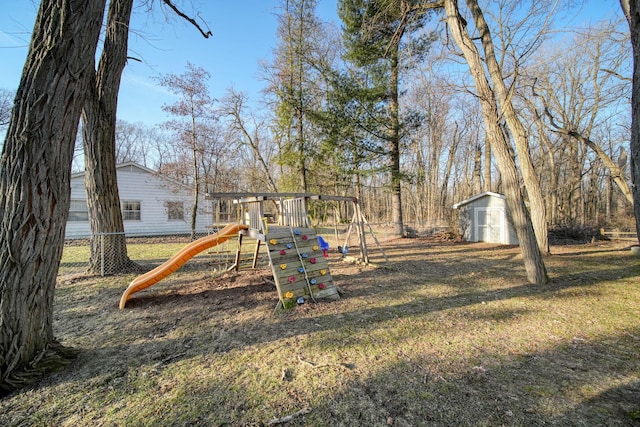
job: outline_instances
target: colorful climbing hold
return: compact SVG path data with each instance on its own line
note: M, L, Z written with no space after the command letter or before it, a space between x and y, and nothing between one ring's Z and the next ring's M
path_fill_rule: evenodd
M305 300L303 296L302 296L297 299L297 304L301 305L305 303Z
M320 269L320 275L322 275L322 276L326 275L327 271L326 269L322 269L321 271Z
M296 229L295 231L294 229L294 234L299 235L301 234L300 230Z
M281 270L285 270L287 268L287 264L283 264L285 263L281 264L280 263L280 268Z
M310 281L311 286L312 285L315 285L317 282L318 281L314 278L313 277Z
M325 288L325 284L323 283L319 283L318 286L319 289L323 289Z
M296 277L294 276L290 276L288 279L289 282L292 283L296 281Z
M286 251L284 249L280 251L280 255L286 255Z
M319 248L319 246L318 245L314 245L312 248L313 251L317 251Z
M307 253L303 253L301 254L302 258L306 258L304 259L308 258L308 254Z
M268 242L272 245L276 245L277 244L277 240L276 239L272 239Z
M304 269L303 267L299 267L298 270L299 273L304 273Z
M301 238L303 239L301 240L307 240L308 238L308 236L307 235L303 235Z
M311 264L315 264L317 260L315 259L317 258L311 258L310 261Z
M284 297L288 299L293 298L293 293L289 291L284 294Z
M287 243L286 246L289 250L290 249L293 247L292 243Z

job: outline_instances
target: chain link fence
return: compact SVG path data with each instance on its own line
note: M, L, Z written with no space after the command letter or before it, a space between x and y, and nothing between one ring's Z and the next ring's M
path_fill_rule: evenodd
M199 231L194 234L165 234L125 235L125 233L107 233L66 239L57 280L64 281L90 276L105 276L126 272L145 272L157 267L175 255L192 241L206 236L218 230L212 229L208 231ZM235 237L195 255L187 264L181 267L186 270L207 269L213 273L226 271L235 264L239 240ZM354 227L349 231L349 224L332 225L325 224L316 226L318 233L329 242L333 250L340 245L357 244L358 234ZM370 251L376 251L376 245L397 238L395 224L388 222L365 224L365 234ZM428 236L450 231L451 227L445 224L427 223L405 223L405 237L415 237ZM245 238L241 246L240 263L241 268L251 263L256 247L256 242ZM268 259L263 248L259 253L258 266L268 265Z
M105 276L122 272L147 271L165 262L194 240L207 236L211 233L203 230L193 234L169 234L155 235L151 234L139 235L125 235L125 233L104 233L92 236L83 236L65 239L62 257L58 273L58 280L64 281L89 276ZM232 239L196 255L185 268L200 268L204 265L213 270L222 269L233 264L237 248L237 239Z

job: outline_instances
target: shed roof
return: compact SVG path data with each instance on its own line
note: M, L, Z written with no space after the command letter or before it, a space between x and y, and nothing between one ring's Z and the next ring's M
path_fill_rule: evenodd
M496 197L502 199L506 199L506 196L496 193L488 191L476 195L457 203L452 206L453 209L457 209L463 206L481 198L486 197Z

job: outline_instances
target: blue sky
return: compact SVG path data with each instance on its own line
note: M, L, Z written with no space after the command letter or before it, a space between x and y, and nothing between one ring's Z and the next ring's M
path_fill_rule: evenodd
M162 105L173 102L174 98L156 83L153 78L166 73L180 74L185 71L187 60L211 72L209 84L213 96L220 99L228 87L233 86L236 90L248 92L253 101L257 100L264 83L260 78L260 61L269 61L272 53L277 44L277 20L275 15L281 0L243 0L238 2L226 0L193 0L193 5L213 33L213 37L205 40L193 27L172 16L172 23L167 23L157 7L153 15L140 8L135 10L131 26L133 33L130 37L129 55L140 59L144 62L130 61L124 72L120 92L118 117L131 123L140 122L151 125L165 121L168 117L161 109ZM4 1L0 15L0 88L13 90L17 88L27 52L30 36L39 2L35 0ZM590 20L621 15L618 0L591 0L586 2L585 13L571 25L584 25ZM318 14L322 20L339 24L336 12L337 0L318 0Z
M221 98L228 87L233 86L236 90L247 92L254 101L265 84L260 78L260 61L269 61L277 42L276 31L279 0L245 0L238 2L226 0L192 1L214 36L206 39L193 27L171 15L172 22L168 24L158 8L151 14L139 8L134 11L131 26L133 31L129 43L129 56L139 58L145 62L130 61L124 71L119 98L118 117L129 122L141 122L150 125L167 120L167 115L161 109L163 104L171 103L173 98L152 78L167 73L180 74L186 70L187 61L204 68L211 73L209 86L214 97ZM17 88L26 56L31 33L39 1L18 0L4 3L0 15L0 88L13 90ZM336 0L318 0L318 13L322 20L337 22Z

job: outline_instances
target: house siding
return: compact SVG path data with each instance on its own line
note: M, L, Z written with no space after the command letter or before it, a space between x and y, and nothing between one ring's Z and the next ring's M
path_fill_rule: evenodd
M162 177L154 172L135 164L127 164L117 167L117 180L121 204L126 201L140 202L140 220L123 220L124 227L126 234L140 234L144 235L165 234L181 234L190 232L191 208L193 200L192 191L188 187ZM206 226L212 223L210 204L204 200L203 194L199 198L199 207L197 219L196 231L205 232ZM89 221L68 221L66 228L66 238L74 238L90 235ZM83 174L75 174L71 179L71 200L86 200ZM166 202L183 202L184 210L184 220L169 220Z

